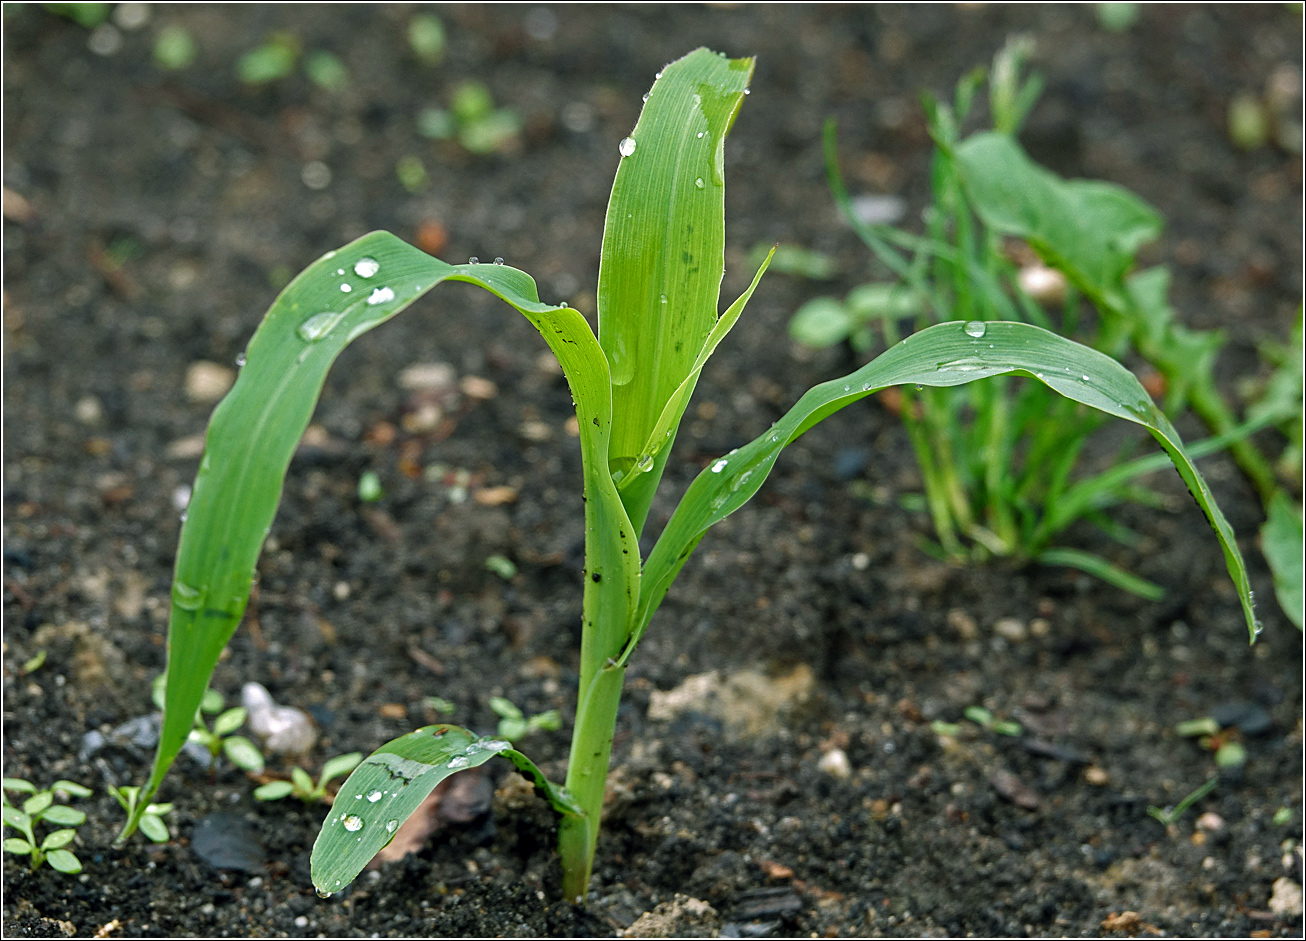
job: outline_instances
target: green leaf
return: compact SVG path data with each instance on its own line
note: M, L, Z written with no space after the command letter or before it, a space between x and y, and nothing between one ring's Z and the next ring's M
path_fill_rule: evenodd
M523 713L516 705L505 698L496 696L489 698L488 704L492 711L493 711L502 718L512 718L519 719L523 718Z
M433 14L416 14L409 23L408 36L410 46L416 56L427 65L436 65L443 57L445 49L445 32L441 20Z
M365 757L360 751L330 758L324 765L320 780L323 785L344 773L352 771Z
M3 849L8 852L23 855L30 855L33 848L26 840L19 838L7 838L3 840Z
M283 31L270 34L264 44L246 53L237 61L236 72L241 81L251 85L258 85L285 78L293 72L300 53L300 43L295 34Z
M224 699L222 695L213 689L206 689L201 700L200 709L205 714L214 714L218 713L223 709L224 703Z
M46 856L46 860L53 869L68 874L76 874L81 872L82 865L79 859L70 851L63 849L54 849Z
M1053 548L1041 552L1037 557L1039 562L1046 565L1061 565L1078 569L1106 582L1150 601L1160 601L1165 595L1164 589L1158 585L1124 570L1101 557L1081 550L1070 548Z
M38 792L23 802L22 808L25 813L36 819L42 812L49 808L53 802L53 793L47 790Z
M52 791L64 793L71 797L78 797L82 798L91 796L94 793L92 789L71 781L61 779L55 782L52 786Z
M214 720L212 733L219 736L226 736L242 726L246 719L246 711L244 707L235 707L222 713Z
M255 745L247 738L240 736L231 736L222 740L222 749L225 754L237 767L247 771L260 772L264 769L265 763L263 757Z
M17 791L27 793L34 793L38 790L35 785L23 779L11 778L3 778L2 786L4 791Z
M844 303L833 297L819 297L806 302L796 311L789 324L789 333L792 339L813 349L822 349L846 339L851 331L853 323Z
M32 673L39 669L45 662L47 658L47 651L43 649L23 663L22 668L23 673L28 674Z
M480 738L457 726L439 725L425 727L389 742L364 759L343 784L315 842L311 857L312 880L319 891L337 892L352 881L440 782L457 771L479 766L510 747L506 741Z
M1303 629L1303 543L1305 538L1302 511L1294 506L1285 492L1281 490L1274 494L1269 507L1267 520L1261 530L1261 547L1273 575L1276 595L1280 605L1289 618L1299 629Z
M290 796L294 791L294 787L290 781L278 780L260 786L252 793L255 799L261 801L273 801ZM146 818L142 818L142 824Z
M531 320L559 360L576 401L583 458L587 467L606 468L612 415L608 369L601 350L583 315L571 308L540 303L532 278L504 265L448 265L383 232L375 232L319 259L284 288L246 348L246 363L231 391L214 411L178 550L169 631L165 718L154 766L143 796L151 798L184 743L217 659L244 614L261 546L271 528L289 461L310 419L331 363L350 341L391 318L441 281L464 281L487 289ZM608 474L586 475L586 553L608 571L623 575L599 587L628 614L620 619L621 635L606 644L604 657L618 654L635 607L639 567L638 554L622 548L635 545L635 535ZM138 823L140 808L124 834Z
M140 825L141 832L154 843L166 843L172 838L165 823L155 814L147 813L141 818Z
M993 230L1025 240L1049 264L1062 270L1076 285L1093 297L1117 293L1119 282L1132 263L1139 247L1160 237L1162 218L1149 206L1123 188L1105 182L1077 180L1066 181L1031 161L1012 137L988 131L970 137L956 149L956 165L967 194L978 216Z
M32 821L30 816L17 808L7 804L0 807L0 811L4 824L19 829L26 830L31 827Z
M52 832L42 840L41 847L42 852L63 847L72 842L76 835L75 829L61 829Z
M44 821L65 826L78 826L85 822L87 816L83 811L64 805L53 805L40 814L38 818Z
M775 251L771 264L771 269L779 273L793 275L815 280L826 280L834 277L837 267L833 258L822 252L790 244L780 244L774 247L764 244L758 244L748 255L748 267L758 268L771 250Z
M623 472L634 466L670 398L691 372L718 319L718 300L724 268L724 143L753 71L753 59L731 60L701 48L667 66L655 82L637 125L622 145L602 242L598 289L599 341L611 369L614 423L608 457L613 468ZM638 530L647 505L634 509L628 492L627 508ZM658 471L637 497L650 499Z
M675 577L708 528L746 503L762 484L782 449L824 418L855 401L890 385L906 384L945 387L1002 374L1031 375L1063 396L1147 428L1164 448L1211 523L1225 555L1226 566L1239 593L1250 635L1255 638L1256 622L1246 568L1233 533L1201 475L1183 449L1181 438L1132 374L1109 356L1029 324L999 322L962 324L955 322L932 326L902 341L856 372L811 388L781 420L752 442L709 465L690 486L645 563L635 631L620 662L625 661Z
M305 795L312 794L315 790L314 783L310 775L302 768L296 767L291 770L292 782L292 789L297 789Z

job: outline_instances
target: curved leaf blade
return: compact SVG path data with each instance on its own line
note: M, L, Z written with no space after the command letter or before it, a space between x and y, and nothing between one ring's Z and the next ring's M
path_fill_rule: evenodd
M1180 436L1129 371L1108 356L1043 329L1023 323L991 322L982 325L953 322L933 326L910 336L852 374L813 387L762 436L711 464L694 480L661 535L644 568L636 627L626 655L638 640L676 575L708 528L740 507L757 492L783 448L825 417L866 396L891 385L953 386L996 375L1015 374L1034 377L1068 398L1145 427L1161 444L1207 517L1221 545L1228 570L1238 590L1252 640L1258 630L1246 568L1232 530L1200 473L1184 450Z
M272 524L291 457L310 420L330 365L349 342L400 312L437 284L449 280L477 284L511 305L533 322L560 362L576 403L583 457L588 467L605 467L612 421L610 383L606 360L583 315L569 307L540 303L534 281L525 273L503 265L451 265L427 255L387 232L373 232L315 261L278 296L247 347L246 362L234 386L213 413L178 550L170 619L164 724L151 776L121 836L130 834L187 737L219 654L240 622L254 578L256 561ZM611 479L605 474L587 474L587 554L623 571L624 578L612 578L603 590L625 594L612 600L633 615L638 589L639 558L621 550L636 539Z

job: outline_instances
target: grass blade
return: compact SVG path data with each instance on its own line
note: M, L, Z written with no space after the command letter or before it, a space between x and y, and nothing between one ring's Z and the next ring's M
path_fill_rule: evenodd
M1303 518L1300 509L1294 507L1291 500L1283 490L1276 492L1270 503L1268 518L1261 530L1262 550L1273 574L1276 596L1285 613L1300 630L1303 626Z
M1184 450L1179 435L1130 372L1108 356L1037 327L1019 323L995 322L986 324L953 322L930 327L902 341L856 372L810 389L774 426L749 444L714 462L695 479L658 540L644 568L636 627L629 646L633 648L678 572L708 528L743 505L759 489L783 448L824 418L855 401L888 386L902 384L944 387L1002 374L1030 375L1064 396L1147 428L1164 448L1208 518L1222 546L1227 567L1239 593L1251 638L1257 630L1246 568L1232 530L1203 479Z
M1164 589L1152 582L1129 573L1101 557L1084 551L1071 548L1054 548L1041 552L1036 558L1041 564L1065 566L1078 569L1106 582L1150 601L1160 601L1165 595Z
M120 838L130 835L186 738L217 659L244 614L260 549L269 532L291 456L310 419L331 363L350 341L400 312L435 285L450 279L475 284L497 295L532 321L556 355L568 379L577 408L583 457L587 466L605 468L612 415L607 363L583 315L565 306L540 303L533 279L505 265L449 265L425 254L386 232L374 232L322 257L302 273L277 298L247 347L245 364L233 389L214 411L178 550L170 619L164 724L151 776ZM586 474L587 555L625 575L610 580L611 605L633 613L638 589L638 556L622 551L636 539L608 474ZM615 654L625 636L607 640Z

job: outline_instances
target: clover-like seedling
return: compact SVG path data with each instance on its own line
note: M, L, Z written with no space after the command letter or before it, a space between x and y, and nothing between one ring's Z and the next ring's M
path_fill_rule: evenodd
M173 810L173 803L148 803L140 810L139 829L147 838L156 843L166 843L171 839L171 835L162 817ZM125 810L130 820L136 814L141 788L133 786L120 786L109 785L107 789Z
M181 537L173 582L164 726L145 795L153 795L189 734L210 677L248 602L262 545L270 530L292 455L310 420L330 365L351 340L388 320L444 280L484 287L529 319L557 358L571 390L582 461L585 561L578 691L567 777L558 785L502 735L484 737L450 724L426 726L386 743L361 762L341 788L312 850L311 875L320 895L348 886L443 779L501 756L529 778L561 817L558 840L564 897L586 896L598 840L607 773L627 664L674 580L710 527L741 508L762 486L783 449L837 410L893 385L950 386L1008 373L1034 378L1064 397L1145 427L1163 446L1216 531L1251 631L1255 624L1246 571L1232 531L1174 429L1133 375L1110 357L1028 323L946 321L919 331L847 376L814 386L755 440L702 466L644 558L640 539L695 385L709 358L739 319L767 264L733 305L719 310L725 260L724 142L746 96L754 62L698 49L659 72L635 129L616 147L617 168L600 253L597 334L579 310L541 300L531 277L502 263L450 265L378 231L322 256L283 290L249 343L237 382L213 414Z
M261 772L266 764L256 745L246 737L232 734L245 723L247 712L243 706L224 709L225 701L221 694L210 688L205 690L194 716L193 726L188 734L188 739L205 747L214 761L224 754L237 768L251 772ZM157 707L164 710L166 699L166 673L155 679L152 691L153 701ZM206 714L215 716L211 729L202 717Z
M254 798L261 801L273 801L292 796L296 797L307 803L325 801L327 784L332 780L353 770L365 758L361 752L355 752L328 759L316 784L308 773L298 766L291 769L291 780L275 780L262 785L254 791Z
M4 852L29 856L31 868L36 871L45 861L57 871L69 874L80 873L82 866L80 860L68 847L76 836L75 828L86 821L86 813L63 804L55 803L55 795L60 793L72 797L88 797L93 793L91 789L71 781L59 780L49 789L40 790L24 779L4 778L1 810L4 825L22 832L22 837L8 837L3 840ZM60 827L37 840L34 829L38 823L54 824ZM9 798L10 791L28 795L19 806L12 805Z
M551 709L527 718L519 708L508 699L496 696L489 699L488 705L500 718L497 729L498 736L513 742L537 731L546 730L556 730L561 728L561 717L557 709Z

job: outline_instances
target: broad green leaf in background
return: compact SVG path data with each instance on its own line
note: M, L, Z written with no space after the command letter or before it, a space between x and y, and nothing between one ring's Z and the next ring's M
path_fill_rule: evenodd
M657 78L636 127L620 146L621 156L607 214L601 252L598 291L599 341L611 367L614 423L609 456L613 472L627 473L639 460L669 400L691 372L718 319L718 302L724 267L724 141L742 102L755 62L750 58L733 60L701 48L669 65ZM640 529L666 457L654 466L643 469L641 484L622 493L636 530ZM677 412L670 425L674 430L681 414Z
M891 385L955 386L986 377L1009 373L1034 377L1066 397L1147 428L1162 445L1209 520L1221 544L1229 572L1237 588L1251 637L1257 632L1247 571L1231 529L1199 472L1185 452L1179 435L1130 372L1106 355L1030 324L1001 322L937 324L909 337L855 372L812 388L762 436L712 463L694 480L660 537L644 566L638 619L630 648L637 642L670 585L707 529L743 505L761 486L782 449L822 419L859 399Z
M338 791L327 819L314 844L311 859L312 879L320 894L330 894L348 885L389 841L437 785L452 774L481 765L497 755L508 759L527 775L561 814L580 813L564 792L548 782L536 766L503 738L479 737L463 728L447 725L423 727L390 742L373 752L356 768Z
M1060 269L1091 297L1114 296L1139 247L1160 237L1162 218L1147 204L1123 188L1106 182L1062 179L1030 160L1011 136L986 131L972 136L956 148L956 165L968 197L983 222L996 231L1023 239L1051 265Z
M1286 493L1281 490L1273 496L1268 513L1268 518L1261 530L1262 550L1273 574L1276 596L1283 610L1298 628L1303 628L1303 544L1304 540L1303 517L1300 509L1295 507Z
M589 466L606 467L611 413L608 374L604 357L585 319L574 309L541 303L530 276L503 265L449 265L423 253L387 232L374 232L321 257L281 292L248 345L245 364L233 389L214 411L181 536L172 591L164 724L151 777L120 839L129 835L185 741L219 655L244 614L261 546L269 533L290 459L311 417L331 363L350 341L400 312L436 284L449 280L479 285L512 305L536 326L561 363L576 402L583 456ZM621 569L627 577L610 579L613 609L635 610L639 558L621 550L636 541L610 478L601 474L586 476L587 554L598 565Z

